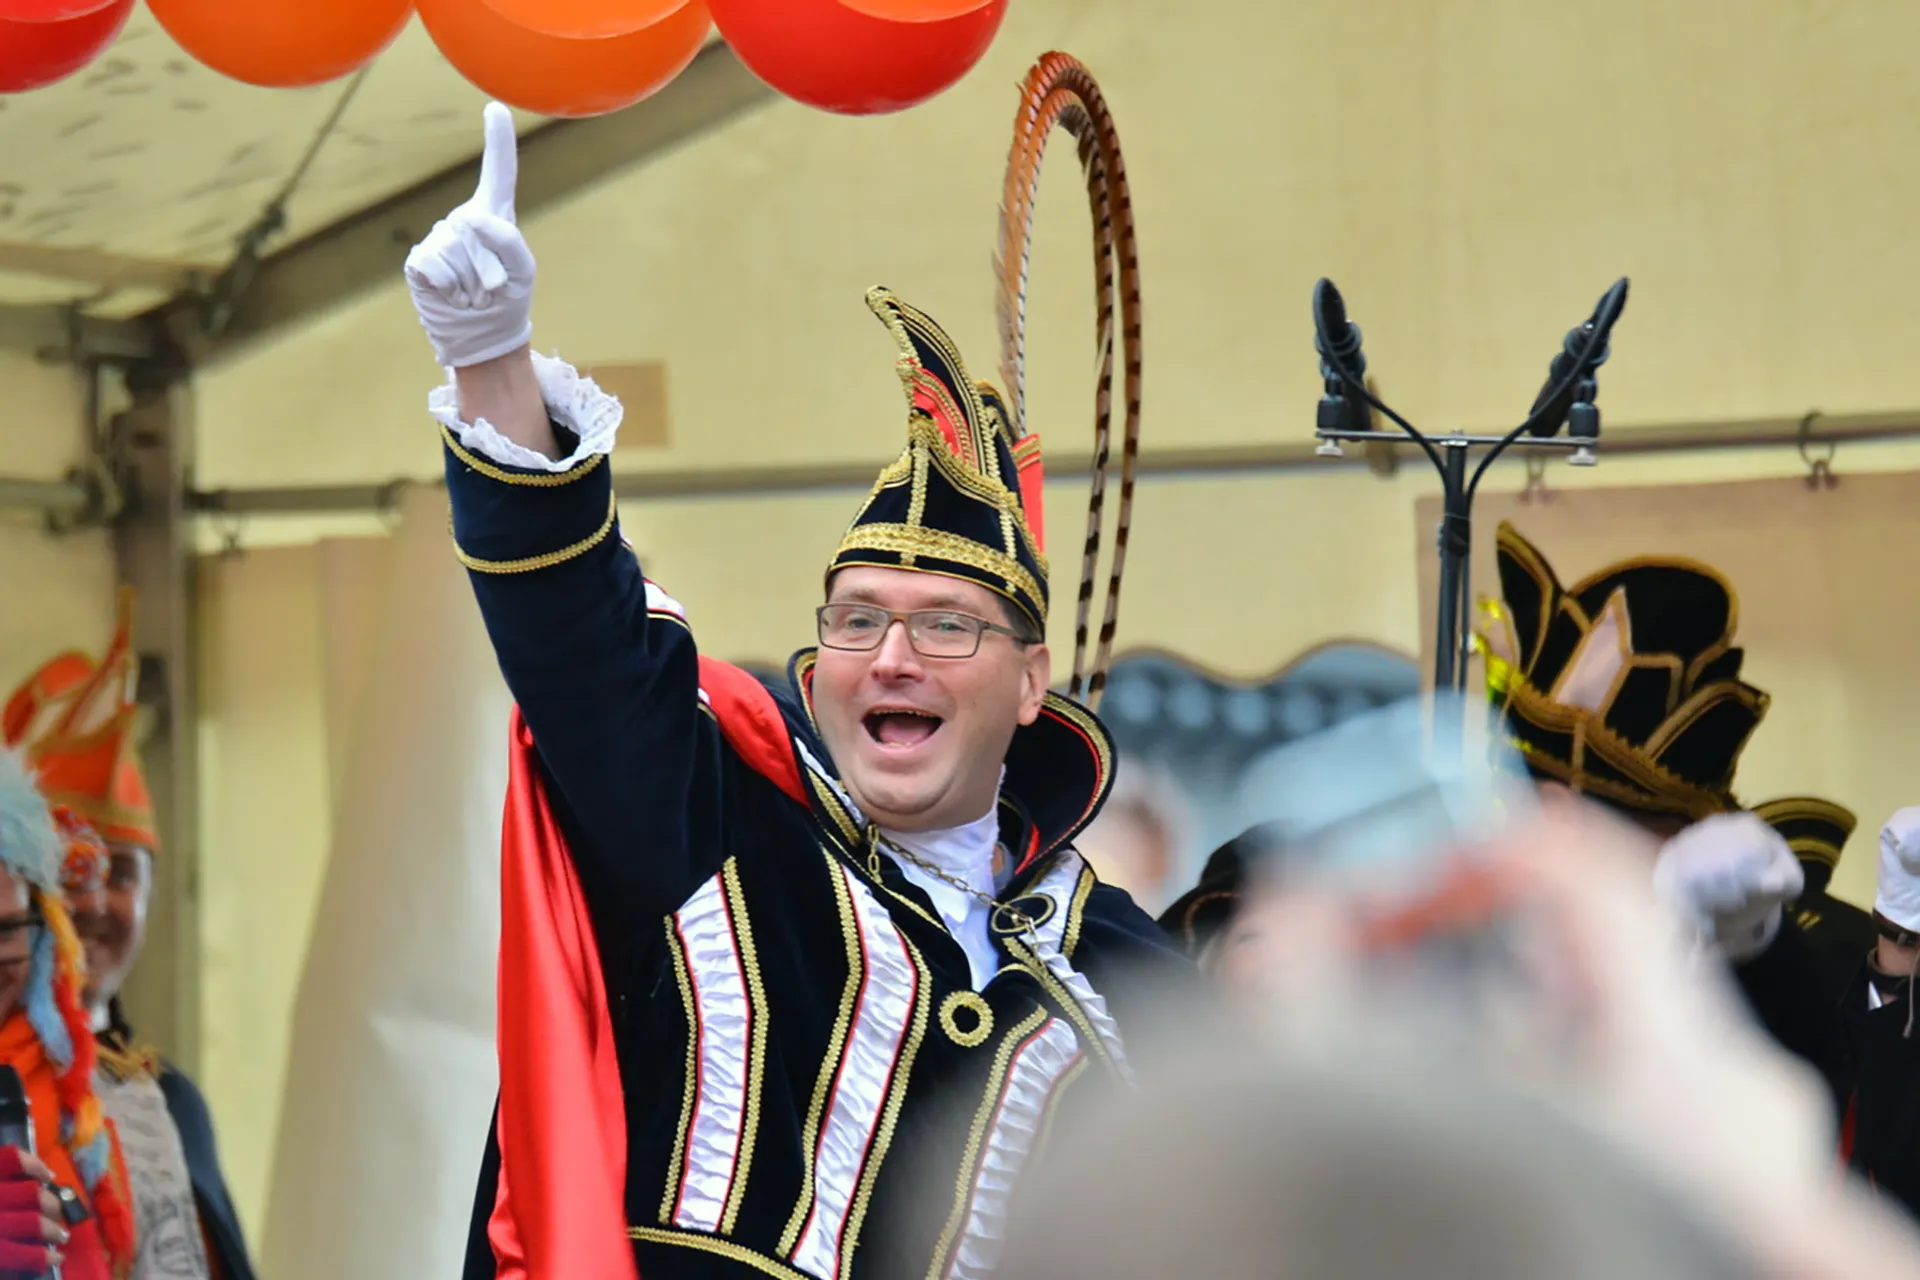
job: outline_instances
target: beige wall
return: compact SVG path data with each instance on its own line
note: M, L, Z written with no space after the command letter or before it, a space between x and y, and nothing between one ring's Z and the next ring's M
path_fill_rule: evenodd
M621 458L627 469L857 459L879 465L898 447L900 410L887 339L859 302L864 286L884 281L944 319L986 374L993 362L988 262L1014 82L1041 49L1068 48L1096 67L1118 114L1138 195L1149 331L1148 447L1303 439L1317 394L1306 301L1318 274L1338 278L1364 328L1383 390L1431 426L1492 426L1525 409L1561 336L1617 273L1635 279L1601 397L1611 425L1920 406L1920 365L1911 360L1911 304L1920 276L1910 213L1920 202L1909 154L1920 8L1778 0L1578 5L1527 0L1214 0L1019 0L988 63L942 100L900 117L856 122L778 105L535 220L528 230L542 265L538 341L584 362L655 358L668 364L672 444ZM206 1070L244 1209L257 1224L277 1100L277 1053L326 844L328 762L311 578L277 577L266 562L223 570L210 594L206 796ZM1156 482L1142 491L1121 638L1189 650L1227 671L1256 672L1331 634L1418 645L1413 502L1430 483L1414 464L1393 482L1356 473ZM436 373L397 284L201 380L202 481L233 486L431 476L438 460L420 400ZM803 641L819 570L857 494L769 502L665 502L626 512L628 530L719 654L770 659ZM1062 147L1042 202L1031 350L1033 419L1054 447L1084 448L1090 363L1084 212ZM12 670L62 643L94 642L109 614L103 541L48 548L32 532L0 549L0 584L39 584L34 606L0 623L0 665ZM1799 464L1779 454L1554 470L1551 484L1588 485L1789 473ZM1842 449L1840 469L1916 465L1914 450ZM1050 501L1057 549L1077 542L1074 494L1059 485ZM48 396L42 375L6 365L0 387ZM311 537L297 522L255 522L248 540ZM8 422L1 437L24 459L45 440ZM45 458L56 474L72 440Z

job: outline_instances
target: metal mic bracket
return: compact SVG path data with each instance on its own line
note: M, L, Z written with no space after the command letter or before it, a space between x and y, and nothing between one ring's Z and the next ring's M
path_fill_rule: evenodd
M1425 434L1378 398L1365 384L1366 363L1359 326L1350 322L1340 293L1330 280L1320 280L1314 291L1315 344L1325 388L1316 411L1317 456L1344 458L1343 442L1413 440L1441 473L1444 515L1436 536L1440 570L1435 662L1435 697L1455 709L1443 718L1435 709L1436 738L1456 745L1463 740L1463 700L1447 695L1465 687L1472 632L1468 621L1472 503L1480 480L1494 460L1516 444L1527 450L1566 450L1571 465L1596 466L1601 422L1595 372L1610 356L1610 333L1626 302L1628 282L1623 277L1604 294L1591 317L1568 333L1533 410L1521 424L1503 435ZM1375 411L1390 419L1398 431L1375 430ZM1479 462L1469 475L1468 458L1478 450Z

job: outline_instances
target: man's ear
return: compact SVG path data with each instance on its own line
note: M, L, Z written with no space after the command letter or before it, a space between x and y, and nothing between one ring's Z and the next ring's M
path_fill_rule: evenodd
M1018 722L1023 725L1030 725L1036 720L1044 701L1051 679L1051 652L1043 642L1025 646L1022 699L1019 710Z

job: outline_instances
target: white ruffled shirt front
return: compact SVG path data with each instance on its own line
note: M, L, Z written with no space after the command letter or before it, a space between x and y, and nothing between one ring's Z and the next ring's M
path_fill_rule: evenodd
M999 889L993 865L999 841L998 799L987 815L962 827L926 832L907 833L882 830L882 834L889 840L991 899ZM907 879L927 893L946 927L968 956L974 990L982 990L998 971L999 959L990 936L991 909L978 897L954 887L907 859L894 859Z

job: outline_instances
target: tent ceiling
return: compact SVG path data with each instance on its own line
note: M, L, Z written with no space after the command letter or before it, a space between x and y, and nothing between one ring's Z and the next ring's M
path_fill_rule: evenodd
M305 90L265 90L229 80L186 56L142 6L112 48L81 74L50 88L0 99L0 308L78 308L97 318L132 317L209 278L234 257L241 238L287 185L324 131L312 164L286 202L286 224L263 248L270 255L371 208L477 155L482 95L446 63L416 20L356 84L352 78ZM515 113L522 134L544 123L539 116ZM345 106L330 132L326 123L345 98ZM16 311L16 330L33 331Z

